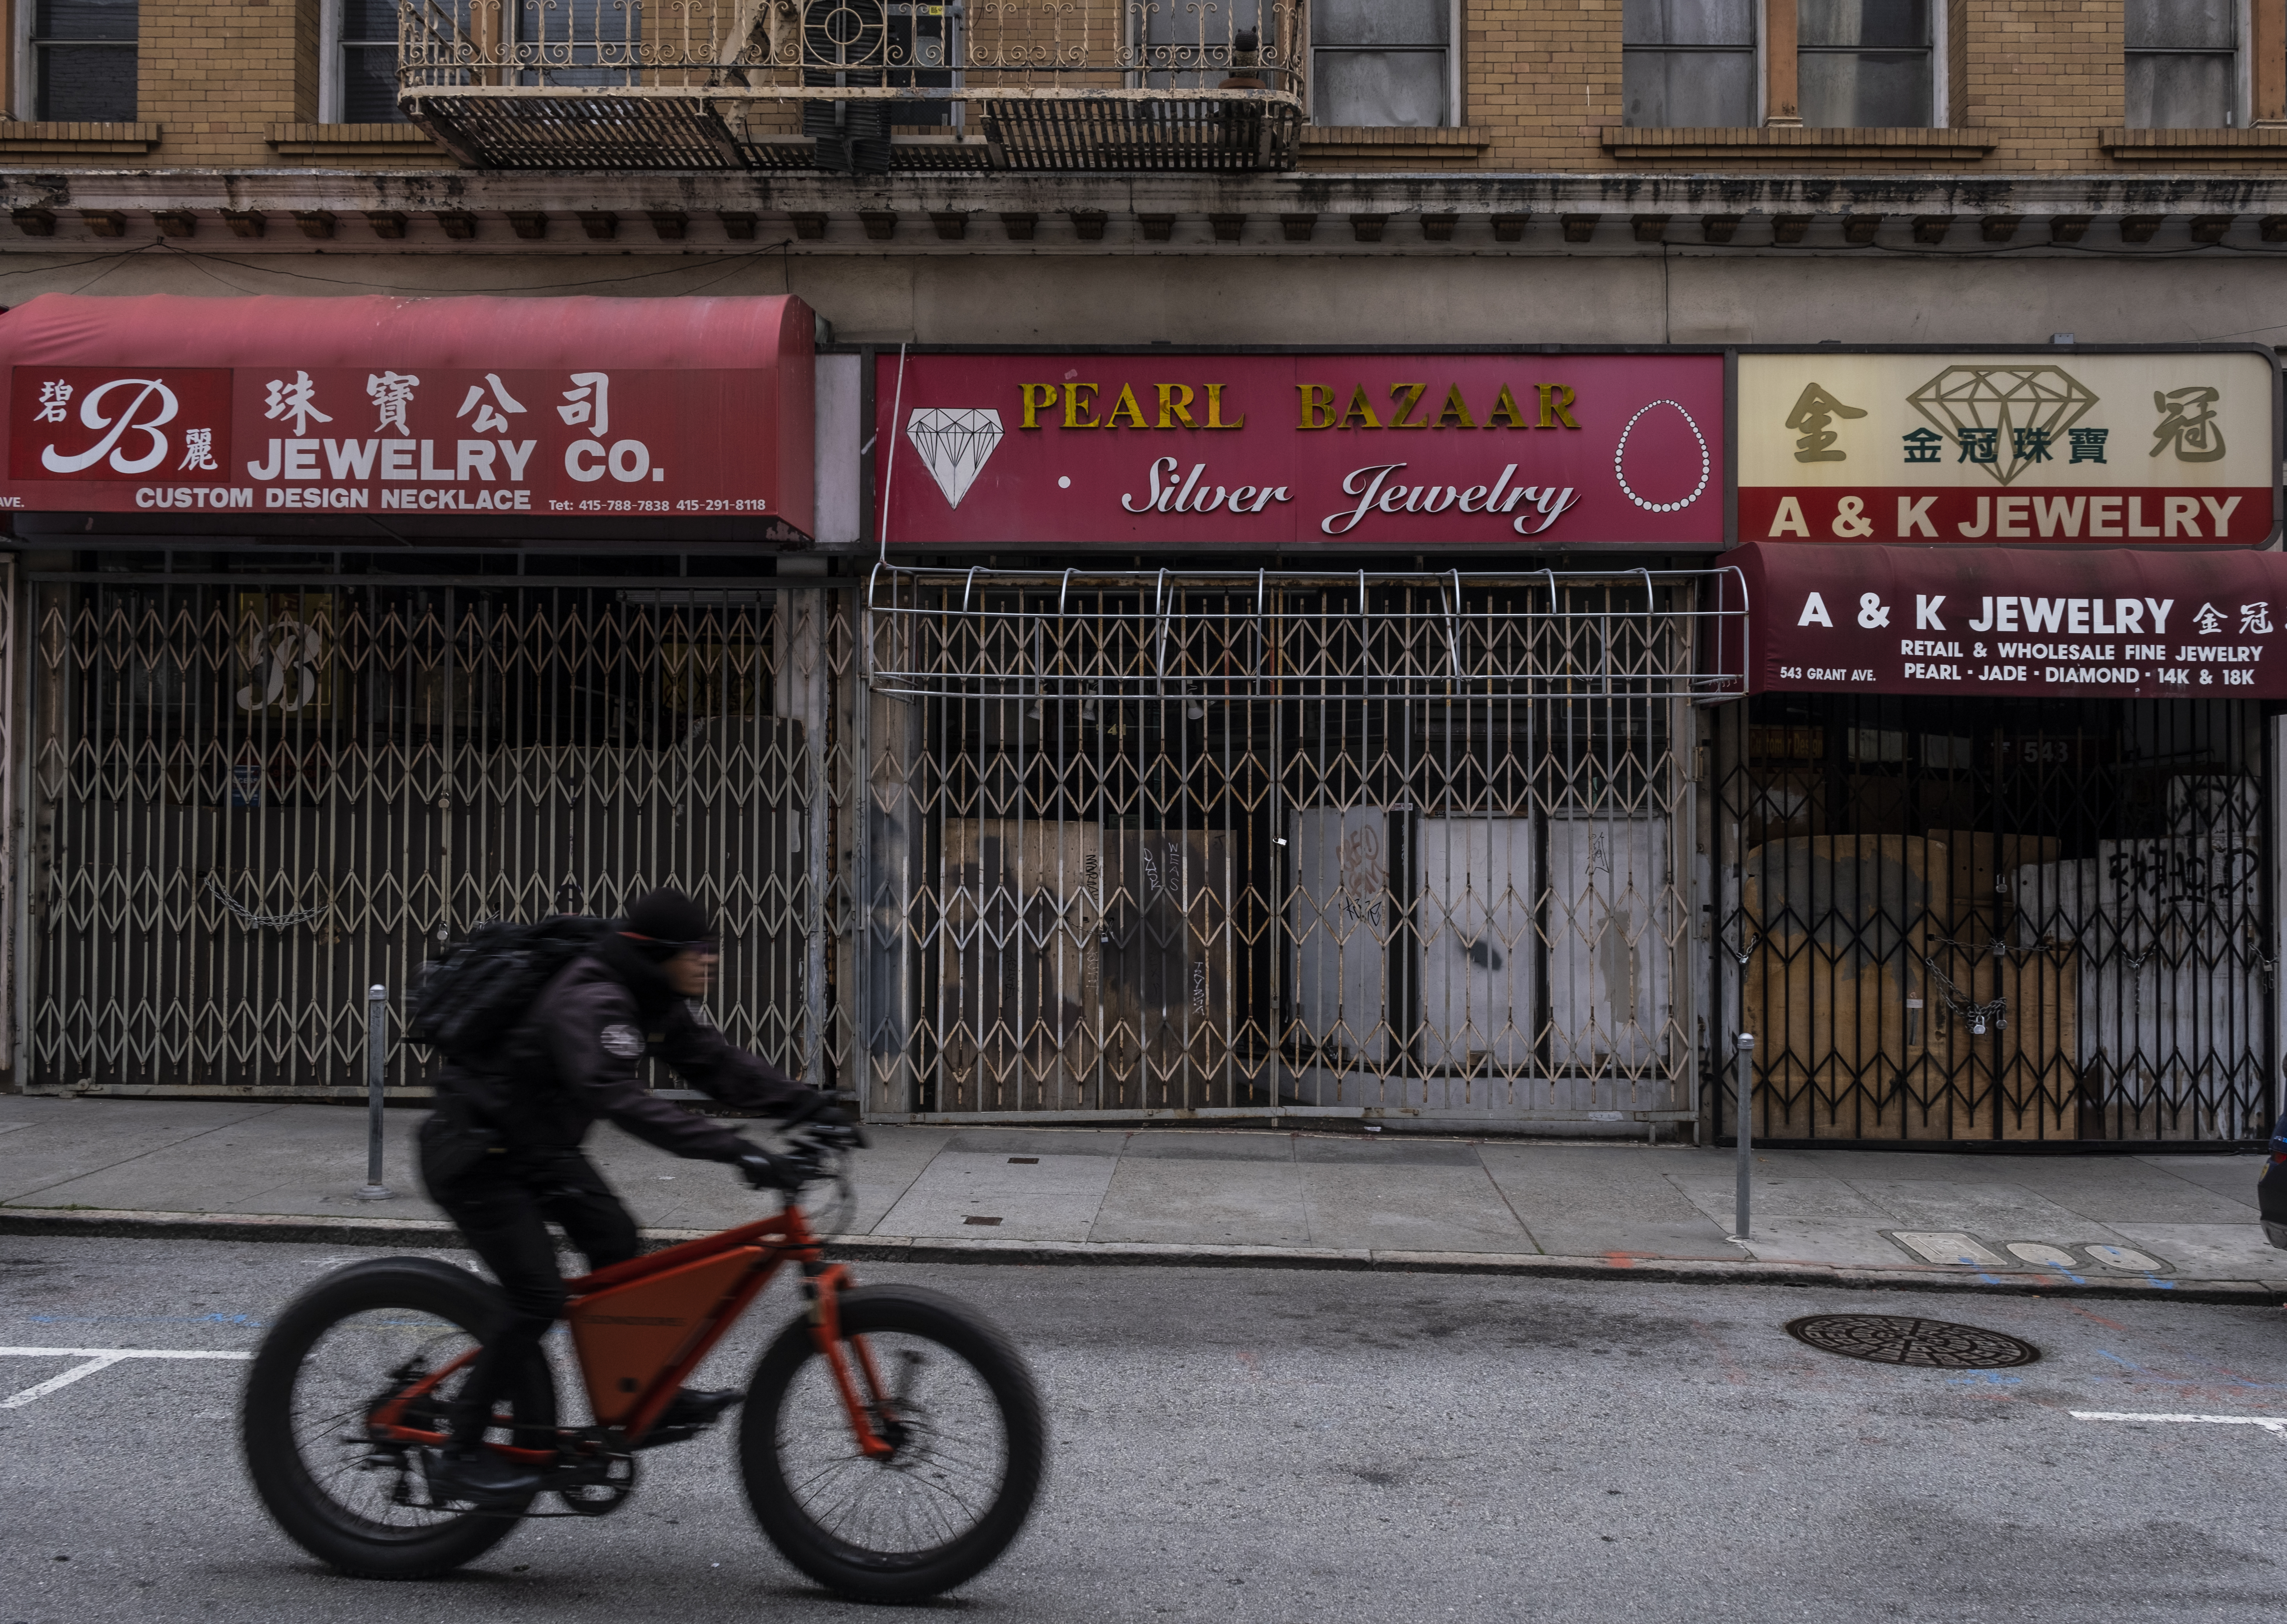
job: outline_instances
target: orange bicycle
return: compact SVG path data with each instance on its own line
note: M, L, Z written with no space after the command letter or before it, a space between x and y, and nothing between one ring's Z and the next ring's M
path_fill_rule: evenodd
M499 1303L490 1287L468 1271L429 1259L394 1256L351 1265L327 1276L293 1303L262 1342L245 1388L241 1436L253 1483L271 1516L305 1550L352 1576L420 1579L454 1569L496 1545L524 1516L607 1515L626 1502L636 1485L637 1452L692 1433L656 1425L681 1386L787 1260L799 1264L808 1309L773 1340L758 1361L746 1394L736 1450L750 1506L764 1533L790 1562L825 1586L863 1601L906 1602L935 1595L970 1579L997 1558L1020 1531L1039 1490L1046 1453L1041 1406L1030 1372L1002 1333L971 1311L938 1293L900 1286L854 1288L845 1265L827 1264L798 1196L808 1183L847 1179L838 1146L797 1130L780 1156L785 1206L777 1215L572 1279L566 1317L592 1422L559 1425L555 1375L544 1353L529 1360L495 1418L487 1446L548 1474L522 1506L487 1510L432 1496L424 1473L425 1450L446 1442L446 1418ZM553 1494L562 1511L532 1511L542 1494Z

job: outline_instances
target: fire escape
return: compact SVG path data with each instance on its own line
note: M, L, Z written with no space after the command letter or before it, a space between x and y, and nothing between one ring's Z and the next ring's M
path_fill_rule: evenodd
M399 100L409 117L468 167L524 170L771 170L870 174L922 171L1271 171L1293 169L1305 112L1301 67L1307 0L973 0L933 5L898 0L400 0Z

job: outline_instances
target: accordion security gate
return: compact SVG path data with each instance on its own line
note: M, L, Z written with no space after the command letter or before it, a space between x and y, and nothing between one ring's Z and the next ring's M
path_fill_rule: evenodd
M867 1107L874 1115L975 1120L1329 1113L1477 1120L1690 1119L1700 939L1690 928L1692 677L1702 627L1695 575L1036 574L880 569L867 602L866 1046Z
M20 931L28 971L24 1073L30 1084L127 1093L223 1087L306 1097L360 1089L367 986L400 994L420 963L479 921L574 908L607 914L651 884L677 883L716 907L724 941L716 1011L732 1037L795 1073L830 1082L848 1045L834 1023L828 936L836 908L827 851L845 761L831 736L828 689L849 649L825 591L624 581L559 586L337 576L320 580L47 578L29 587L28 852ZM420 1057L392 1042L389 1083L421 1084Z
M2242 1141L2263 1137L2275 1110L2276 967L2267 727L2256 704L2229 701L2006 701L1773 694L1723 708L1717 731L1717 826L1724 832L1724 925L1715 956L1737 1025L1758 1034L1755 1134L1774 1140ZM1729 1130L1729 1079L1710 1075L1710 1115Z

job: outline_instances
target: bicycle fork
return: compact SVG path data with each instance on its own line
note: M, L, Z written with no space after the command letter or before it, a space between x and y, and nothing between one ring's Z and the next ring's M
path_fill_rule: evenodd
M851 1423L854 1442L861 1454L875 1462L885 1461L896 1454L897 1446L881 1436L874 1421L893 1422L892 1400L883 1383L869 1344L862 1337L843 1337L839 1318L839 1291L850 1279L846 1267L839 1264L804 1264L804 1292L810 1298L813 1342L831 1374ZM862 1378L866 1397L861 1397L859 1382ZM851 1354L858 1370L853 1376Z

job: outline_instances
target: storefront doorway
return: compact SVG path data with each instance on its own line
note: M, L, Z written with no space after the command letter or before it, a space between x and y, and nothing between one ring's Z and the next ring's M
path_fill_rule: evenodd
M1718 732L1718 819L1736 828L1737 869L1728 863L1718 972L1737 977L1743 1028L1758 1033L1756 1136L1777 1140L2250 1140L2267 1130L2275 1072L2274 914L2265 824L2270 786L2260 705L2248 701L1943 698L1777 693L1724 709ZM1732 1121L1725 1087L1710 1089L1719 1121Z
M872 904L869 1112L966 1120L1317 1111L1441 1119L1685 1121L1697 1029L1689 870L1697 576L1682 571L1590 574L1022 574L882 569L868 611Z
M825 896L834 748L827 729L829 668L848 659L819 588L635 579L513 584L404 576L35 576L31 608L26 948L29 1081L122 1093L224 1089L318 1097L361 1089L366 987L387 986L395 1020L416 967L480 921L566 910L611 914L644 888L676 883L710 903L723 929L722 1014L732 1039L794 1073L827 1081L840 1041L830 1028ZM424 1058L393 1043L389 1084L421 1084Z

